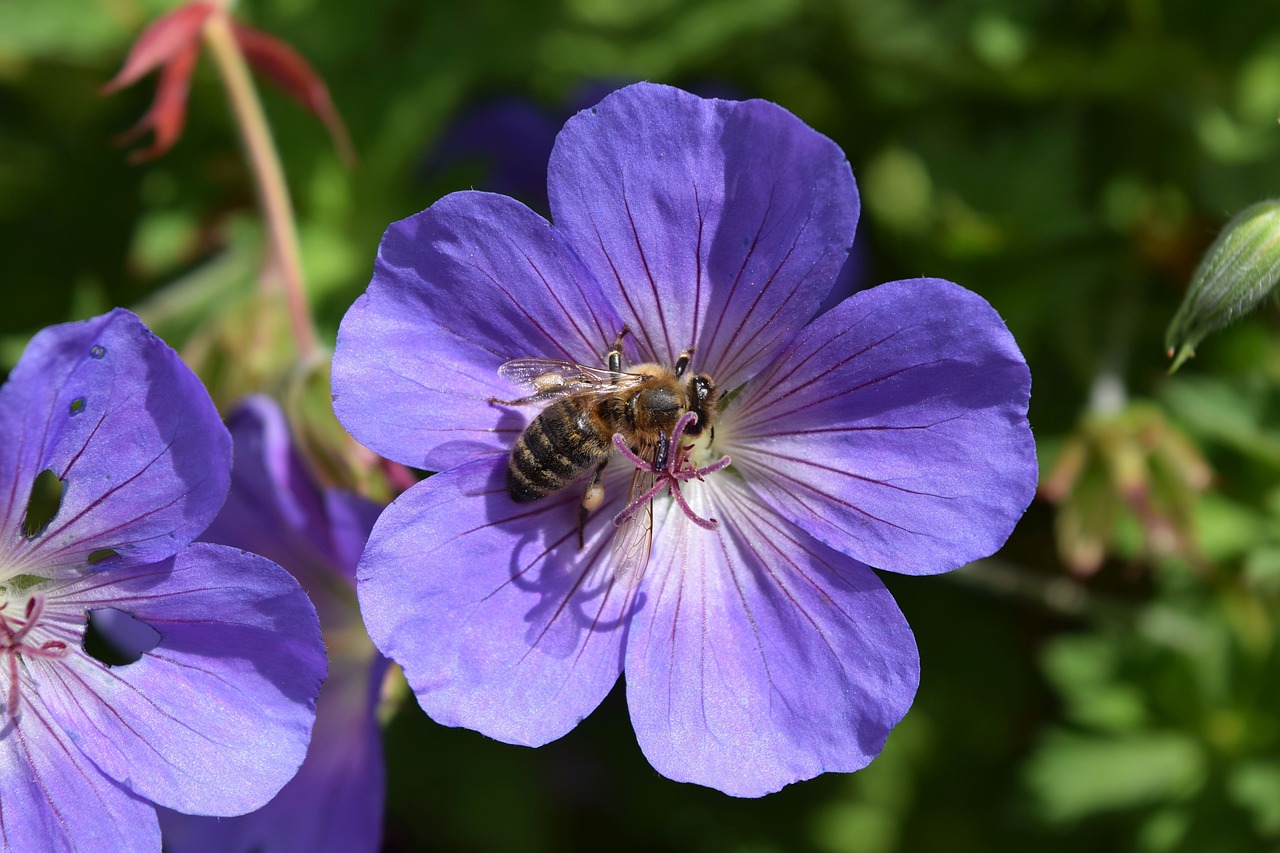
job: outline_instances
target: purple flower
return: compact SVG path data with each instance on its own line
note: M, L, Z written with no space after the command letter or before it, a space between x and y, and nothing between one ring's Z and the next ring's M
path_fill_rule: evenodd
M250 396L227 418L235 449L230 494L219 515L205 533L204 539L252 551L275 561L295 575L317 607L330 655L330 671L317 702L316 726L306 758L296 776L264 808L236 818L216 819L161 812L165 846L172 853L305 850L314 852L355 853L380 849L385 793L385 779L380 732L375 712L386 661L376 652L361 623L355 596L355 565L381 507L349 493L318 486L294 448L284 415L271 398Z
M231 442L205 390L174 353L128 312L118 310L92 320L49 328L36 335L0 392L0 535L3 539L0 591L0 694L5 706L0 731L3 805L0 809L0 838L4 849L160 850L155 804L196 814L233 815L260 807L282 787L303 761L326 663L315 611L294 579L266 559L211 544L189 544L215 516L228 490ZM148 629L152 646L130 665L108 666L83 649L87 621L93 612ZM29 500L47 470L63 483L60 505L49 522L36 532Z
M915 575L944 572L999 549L1033 496L1037 466L1026 414L1031 377L1001 318L981 297L936 278L899 281L858 293L814 319L852 243L859 203L850 167L838 147L772 103L704 100L669 87L641 84L623 89L568 122L557 139L548 174L553 225L507 197L460 192L387 229L370 287L343 319L334 364L335 411L354 436L379 454L439 473L401 495L379 518L358 569L360 604L375 644L401 665L423 708L441 724L470 727L503 741L537 746L564 735L600 702L625 668L631 717L642 749L661 774L755 797L826 771L853 771L869 763L911 704L920 676L917 649L903 615L870 566ZM536 357L605 368L604 354L625 326L624 361L672 365L693 346L693 366L726 392L718 419L657 476L670 487L654 498L651 558L640 582L620 575L612 544L637 465L616 453L603 471L604 499L577 539L582 481L535 502L517 504L507 493L508 454L539 407L500 404L526 393L498 372L509 359Z

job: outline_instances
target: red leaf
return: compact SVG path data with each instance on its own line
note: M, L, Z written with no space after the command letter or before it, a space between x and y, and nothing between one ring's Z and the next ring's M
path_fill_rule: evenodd
M235 37L246 59L250 65L290 97L319 118L328 131L343 161L350 167L356 164L356 156L353 145L344 124L331 99L326 85L306 60L288 44L274 37L233 20L232 25Z
M129 158L134 162L143 162L157 158L172 148L180 136L185 123L186 108L192 75L198 58L201 45L197 40L187 44L166 62L161 72L152 104L137 124L120 136L118 141L123 144L135 140L148 130L154 131L154 141L150 147L133 153Z
M174 60L185 49L196 42L206 18L217 9L216 5L205 0L197 0L182 6L158 19L145 29L135 42L120 72L102 87L103 94L111 93L134 83L151 71Z

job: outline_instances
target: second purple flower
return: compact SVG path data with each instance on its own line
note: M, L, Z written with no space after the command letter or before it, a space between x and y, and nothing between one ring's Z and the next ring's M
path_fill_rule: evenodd
M357 572L362 612L377 647L401 665L423 708L441 724L471 727L505 742L538 745L562 736L598 705L625 669L631 715L643 752L661 773L742 796L758 796L826 771L855 771L871 761L911 704L919 679L918 651L904 617L870 566L914 575L948 571L1000 548L1032 497L1037 479L1034 446L1026 418L1031 376L1001 318L981 297L936 278L894 282L858 294L814 318L852 244L859 200L849 165L836 145L770 102L704 100L669 87L638 83L571 119L557 138L548 178L552 222L504 196L460 192L387 229L369 289L344 318L334 362L335 411L357 440L399 463L441 472L409 490L382 514ZM552 475L532 490L518 488L513 447L521 442ZM589 411L587 420L529 428L540 412L568 398ZM656 371L677 377L669 397L618 394ZM627 453L576 448L574 435L600 440L600 421L615 427ZM633 481L663 487L638 506ZM653 532L618 547L618 530Z

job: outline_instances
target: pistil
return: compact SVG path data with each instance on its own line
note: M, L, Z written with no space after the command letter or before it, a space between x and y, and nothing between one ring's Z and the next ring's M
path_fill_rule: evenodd
M640 457L628 447L624 438L619 434L613 435L613 443L620 453L641 470L655 475L655 482L651 487L625 507L614 519L615 525L620 525L666 488L686 516L698 526L708 530L716 530L719 525L719 520L703 518L693 511L682 494L681 483L696 479L702 481L706 475L722 470L731 464L731 458L726 454L715 462L700 468L690 459L694 444L682 444L683 434L688 426L697 422L696 412L689 411L680 418L672 432L669 451L664 465L656 468L654 463Z
M27 642L27 638L39 623L44 609L44 597L36 593L27 600L24 616L20 619L8 617L3 611L9 606L9 601L0 604L0 655L4 655L9 677L6 708L10 718L17 718L20 698L18 658L23 655L36 658L62 658L67 656L68 650L64 641L50 640L37 645Z

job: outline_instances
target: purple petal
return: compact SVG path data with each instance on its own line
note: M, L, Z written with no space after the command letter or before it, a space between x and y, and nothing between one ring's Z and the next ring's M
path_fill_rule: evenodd
M444 470L486 454L507 452L524 425L525 415L491 403L492 398L509 399L528 393L497 377L500 364L516 357L553 358L603 366L605 353L623 327L587 270L546 221L516 201L491 194L466 192L449 195L422 213L391 225L383 237L371 285L346 314L339 332L332 373L335 412L349 432L370 449L398 462L431 470Z
M218 545L194 544L164 563L140 567L126 566L45 587L47 614L66 625L89 609L113 607L136 617L161 633L159 645L133 664L109 668L75 649L63 659L41 662L36 682L53 718L102 771L142 797L187 813L236 815L262 806L293 776L303 759L314 719L314 701L325 672L325 656L314 609L291 576L265 559Z
M673 779L714 787L735 796L760 796L827 771L849 772L865 766L880 752L890 730L908 711L919 680L919 659L911 630L888 591L870 569L827 548L760 505L747 489L721 477L712 489L695 489L686 494L696 512L722 518L720 530L712 533L690 525L670 503L666 503L645 585L651 600L633 622L626 660L628 700L639 743L655 769Z
M14 569L24 566L45 577L82 569L92 552L111 550L136 562L150 562L169 557L206 527L225 498L229 476L230 440L203 386L168 346L151 334L133 314L118 310L91 320L48 328L35 336L0 393L0 435L6 436L0 457L0 562ZM21 528L34 481L43 470L51 470L65 482L60 511L41 534L27 540Z
M1030 374L1014 340L993 308L978 295L943 280L918 279L885 284L854 296L814 322L765 374L758 377L734 400L717 426L717 439L762 500L826 544L878 568L911 574L937 574L992 553L1002 545L1034 495L1037 478L1035 447L1026 417L1030 388Z
M685 348L697 345L696 369L710 373L723 388L734 388L758 370L809 320L832 285L852 243L858 212L858 196L850 167L839 147L781 108L768 102L705 100L668 86L638 84L622 89L570 120L557 138L549 169L549 193L554 222L603 283L606 293L631 324L642 357L671 365Z
M226 421L235 448L231 487L226 502L201 539L253 551L282 565L292 555L295 562L306 564L328 561L329 547L322 494L294 449L286 420L278 405L265 396L252 396L241 400Z
M532 504L513 504L504 485L506 460L491 457L434 476L410 489L386 509L374 530L358 571L361 610L376 646L401 665L424 710L440 724L472 728L504 742L538 746L564 735L601 702L621 672L626 617L631 605L627 590L614 583L605 566L614 529L610 519L622 506L621 465L605 483L612 499L593 514L583 550L579 551L574 521L582 491L572 488Z
M385 661L369 667L370 656L376 656L371 647L359 661L336 662L319 695L315 728L307 757L297 774L268 805L250 814L228 818L212 818L186 815L166 810L160 812L166 852L175 853L245 853L296 850L317 853L371 853L380 849L385 795L385 774L380 730L375 714L377 688L385 671Z
M329 488L324 494L326 509L334 551L335 567L354 584L356 567L362 554L370 532L384 508L360 495Z
M0 733L0 790L4 791L0 814L0 850L160 850L160 836L154 808L108 779L60 732L41 703L27 701L16 724L6 714Z
M230 491L225 505L200 539L251 551L281 565L297 578L315 602L332 597L332 574L339 573L354 582L354 568L380 507L356 496L321 491L294 447L283 412L273 400L259 395L245 398L227 420L235 449Z
M483 189L513 197L540 211L546 209L546 184L547 164L560 121L553 121L544 109L525 99L506 98L481 105L455 118L438 139L423 165L423 171L429 175L445 172L459 164L476 162L485 167L481 180Z

